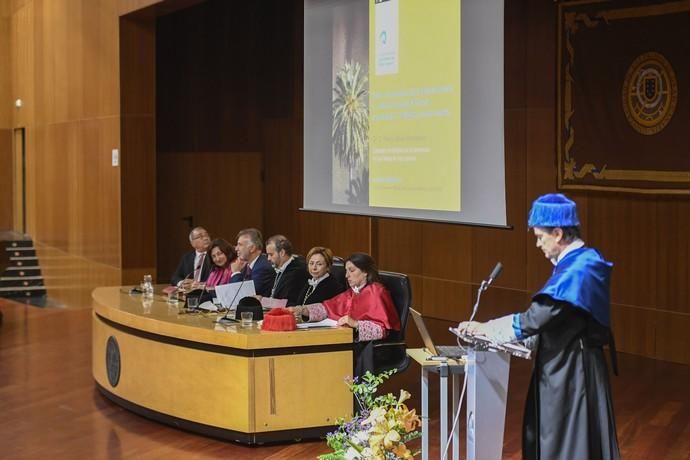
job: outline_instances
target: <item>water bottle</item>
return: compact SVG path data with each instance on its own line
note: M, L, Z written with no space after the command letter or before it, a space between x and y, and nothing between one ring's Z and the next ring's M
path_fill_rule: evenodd
M153 299L154 288L153 287L152 280L152 276L150 275L145 275L144 280L142 284L143 297L147 299Z

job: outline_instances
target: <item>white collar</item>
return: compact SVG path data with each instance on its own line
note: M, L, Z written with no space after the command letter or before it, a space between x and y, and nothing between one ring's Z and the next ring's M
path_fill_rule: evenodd
M356 294L360 294L362 291L367 285L366 281L362 286L355 286L351 287L351 288L355 295Z
M570 243L567 247L563 249L556 259L551 259L552 265L557 265L567 254L575 250L585 246L584 240L578 238L574 241Z
M276 269L277 272L283 272L285 269L295 257L294 254L293 256L289 256L291 257L284 263L279 267L277 268Z
M309 285L313 287L315 287L322 281L327 278L330 275L327 271L325 274L318 278L317 279L311 278L307 280Z

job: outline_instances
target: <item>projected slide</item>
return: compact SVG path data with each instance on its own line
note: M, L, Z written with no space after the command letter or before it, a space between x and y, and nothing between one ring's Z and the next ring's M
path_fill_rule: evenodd
M461 64L460 37L460 3L456 0L375 0L370 2L369 27L369 205L380 207L425 209L447 211L461 211L461 159L460 68Z
M304 0L304 118L303 209L349 214L501 226L506 226L504 147L503 62L504 51L503 0Z

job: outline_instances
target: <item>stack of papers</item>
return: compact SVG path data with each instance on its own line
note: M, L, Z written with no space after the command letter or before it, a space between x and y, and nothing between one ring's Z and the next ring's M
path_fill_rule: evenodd
M300 329L316 328L333 327L337 327L337 321L332 319L327 318L323 320L318 322L311 322L301 323L297 324L297 328Z

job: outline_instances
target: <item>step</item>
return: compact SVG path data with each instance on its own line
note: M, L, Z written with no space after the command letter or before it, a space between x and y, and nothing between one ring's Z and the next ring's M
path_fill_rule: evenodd
M13 266L7 267L6 271L5 272L9 275L10 275L9 271L15 272L24 271L26 272L31 271L37 271L40 273L41 267L36 265L32 266L26 265L22 265L24 266Z
M45 287L42 277L37 277L37 279L29 279L21 278L17 281L13 280L8 281L0 278L0 288L20 288L36 286L41 286Z
M0 276L0 282L5 281L15 281L34 280L43 280L43 276L37 275L32 275L30 276Z
M33 241L29 239L27 240L11 240L13 241L6 240L0 241L0 245L9 248L33 247Z
M26 298L47 297L47 290L35 290L33 291L22 291L4 292L0 291L0 297L10 299L22 299Z
M35 256L10 256L10 260L13 261L21 261L36 260L38 259L37 256L33 255Z

